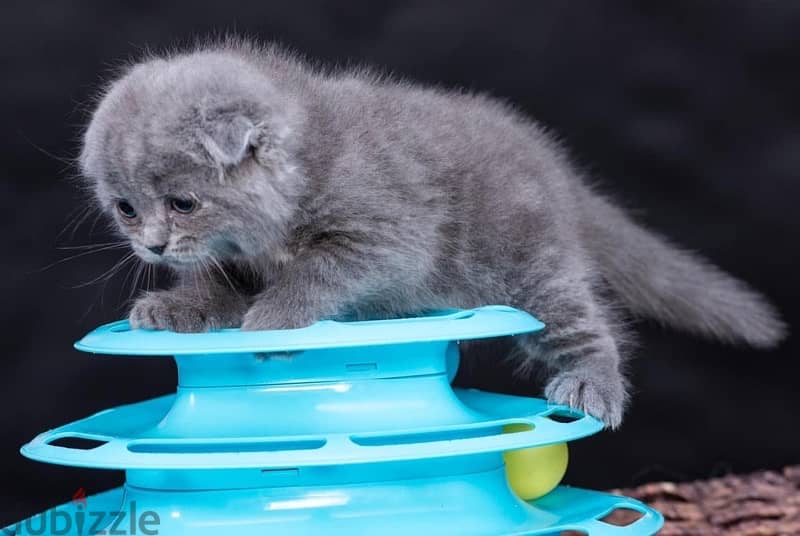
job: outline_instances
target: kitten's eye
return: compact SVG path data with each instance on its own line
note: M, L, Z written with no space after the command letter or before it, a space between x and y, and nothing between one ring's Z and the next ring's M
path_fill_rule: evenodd
M124 200L119 200L116 205L119 212L122 216L128 219L135 218L137 214L135 209L130 203Z
M196 207L196 203L193 199L172 198L170 202L173 210L182 214L188 214L194 211Z

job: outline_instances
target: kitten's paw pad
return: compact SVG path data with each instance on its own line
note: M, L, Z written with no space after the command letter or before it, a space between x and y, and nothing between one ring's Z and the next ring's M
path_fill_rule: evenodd
M179 299L166 293L148 293L135 303L129 315L129 321L132 328L142 328L168 330L179 332L188 332L193 333L207 331L213 327L209 319L208 312L187 300Z
M613 429L618 427L621 423L627 397L622 378L602 378L586 376L572 372L558 373L545 387L545 394L549 401L559 404L563 404L582 411L603 421L606 427Z

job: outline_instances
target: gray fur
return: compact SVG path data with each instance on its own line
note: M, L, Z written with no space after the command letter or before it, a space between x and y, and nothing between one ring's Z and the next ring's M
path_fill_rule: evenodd
M775 310L760 295L701 259L681 251L642 228L586 186L561 149L541 127L504 104L485 96L426 88L356 70L326 73L274 47L262 48L239 42L211 46L139 62L108 87L86 131L81 163L101 205L118 220L121 230L144 261L165 263L175 268L180 281L173 289L145 295L134 305L130 318L132 326L197 331L241 324L244 329L295 328L323 318L394 316L435 308L509 304L531 312L548 324L543 336L518 339L519 370L546 369L551 374L544 394L552 400L584 409L614 427L620 423L627 397L620 348L627 333L616 312L618 299L632 312L688 330L761 347L773 346L786 332ZM197 199L200 207L188 216L170 209L170 197ZM113 205L118 198L125 198L138 212L133 221L122 218ZM167 243L162 257L145 249L155 243Z

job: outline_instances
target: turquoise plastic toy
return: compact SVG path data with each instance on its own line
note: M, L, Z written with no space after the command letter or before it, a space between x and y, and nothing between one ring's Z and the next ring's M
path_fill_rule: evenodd
M174 357L179 371L176 394L112 409L40 434L20 451L37 461L73 466L125 470L125 486L66 504L5 529L11 535L31 534L48 515L70 524L68 535L90 534L115 524L127 533L195 536L416 534L421 535L545 535L570 530L595 536L654 534L662 524L662 516L638 500L563 486L528 502L515 495L508 484L503 459L504 451L562 443L595 433L603 427L599 421L577 411L536 399L454 388L450 384L459 364L458 341L536 332L545 326L527 313L499 305L468 310L450 310L416 318L362 322L323 321L303 329L261 332L229 330L194 335L131 329L125 320L98 328L74 345L80 350L99 354ZM642 517L622 528L601 520L614 509L635 510ZM77 526L79 517L90 512L108 512L103 527ZM69 443L77 439L90 445L84 449Z

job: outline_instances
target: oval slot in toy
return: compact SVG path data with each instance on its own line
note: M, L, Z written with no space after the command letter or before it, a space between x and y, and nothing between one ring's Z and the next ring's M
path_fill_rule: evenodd
M220 454L231 453L315 450L324 447L326 443L326 439L317 439L313 440L297 440L293 441L281 440L239 441L241 442L229 441L182 442L134 441L127 444L127 448L130 452L137 453L162 454Z

